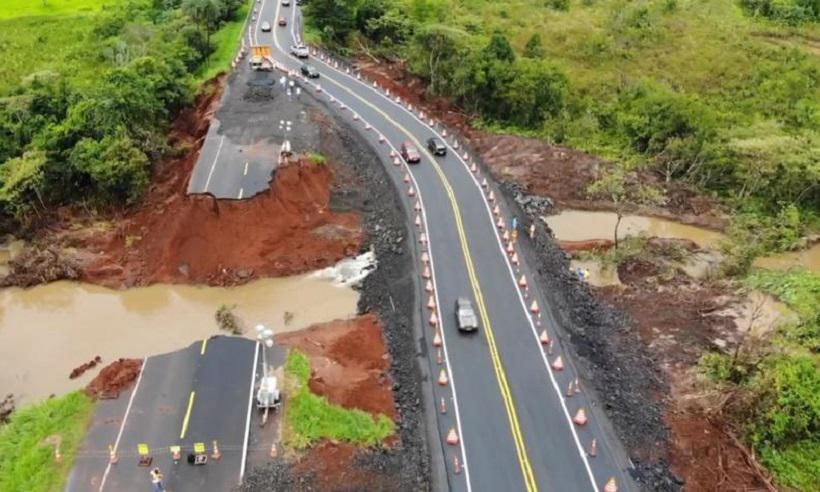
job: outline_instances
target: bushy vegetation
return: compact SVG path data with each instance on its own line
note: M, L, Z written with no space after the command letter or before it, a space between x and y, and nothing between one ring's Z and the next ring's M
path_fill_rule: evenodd
M49 492L62 489L67 476L73 464L74 457L81 443L93 411L93 402L81 392L75 392L64 396L50 399L40 404L22 408L13 413L9 424L0 425L0 491L5 492L25 491L30 492ZM55 462L55 444L59 440L62 457L59 463Z
M12 63L0 76L0 216L6 224L26 224L60 205L82 202L91 207L123 206L137 202L149 184L151 164L167 152L165 135L171 116L191 102L202 73L212 73L212 66L226 64L238 39L218 39L229 48L212 43L212 37L227 21L235 34L243 0L125 0L93 14L74 16L32 17L2 21L10 27L20 22L26 29L13 31L20 37L19 50L10 50ZM84 26L48 31L50 25ZM52 46L62 57L49 56Z
M749 286L777 296L799 315L799 321L794 324L780 327L773 345L760 344L752 341L732 355L713 353L703 355L701 367L710 378L731 386L738 395L730 406L736 422L742 423L748 442L757 450L762 461L774 474L781 485L800 490L817 490L820 486L820 476L815 471L820 468L820 351L820 274L802 270L792 270L787 272L756 270L744 282Z
M308 358L301 352L291 349L288 353L285 365L285 370L288 381L288 390L285 414L286 431L285 438L287 444L296 448L304 448L321 439L341 440L369 446L376 444L394 433L394 424L388 417L381 415L375 418L369 414L357 409L348 409L329 403L325 398L312 393L308 385L311 370Z
M742 5L754 14L762 16L789 24L795 25L807 22L817 22L820 18L820 3L815 0L742 0Z
M446 96L482 120L486 128L524 133L580 148L625 164L627 168L650 170L666 181L680 180L721 196L738 209L771 218L793 203L804 222L820 211L820 59L816 54L817 25L813 24L797 29L757 20L732 3L719 0L696 2L645 0L550 1L541 3L519 0L501 3L484 0L314 0L306 7L310 29L339 50L360 50L404 61L410 70L427 81L431 93ZM815 13L813 0L777 0L779 7L792 1Z

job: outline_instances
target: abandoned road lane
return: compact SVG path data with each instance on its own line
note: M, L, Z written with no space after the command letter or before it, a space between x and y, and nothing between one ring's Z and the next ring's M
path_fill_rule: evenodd
M552 374L516 285L480 187L465 164L451 151L445 158L434 158L423 152L421 164L411 168L426 210L444 331L458 399L470 483L451 475L451 488L458 489L465 487L480 490L600 490L610 477L615 477L621 491L630 486L624 470L629 465L620 449L608 449L613 441L593 419L584 427L575 427L569 419L579 408L592 406L584 393L565 400L561 390L576 376L569 370ZM433 131L416 117L372 87L315 58L309 62L318 68L323 91L319 97L336 99L349 108L340 112L363 132L385 158L389 147L376 141L378 131L396 148L406 139L423 144ZM452 305L459 294L473 297L483 315L482 333L475 337L462 337L455 333ZM274 50L277 61L296 71L301 63L284 52L298 35L287 29L277 29ZM263 3L260 19L275 18L286 13L288 9L269 1ZM586 457L586 447L596 436L600 446L596 459ZM298 12L290 12L291 26L298 27ZM352 121L352 111L359 115L361 122ZM439 429L444 438L448 426L443 424ZM363 129L365 120L375 129ZM403 187L400 173L396 181Z

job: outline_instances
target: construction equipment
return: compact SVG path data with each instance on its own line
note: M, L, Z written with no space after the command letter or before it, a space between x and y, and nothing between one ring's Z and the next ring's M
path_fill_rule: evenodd
M250 67L255 71L273 71L275 64L274 60L272 58L272 51L270 46L264 45L258 45L256 46L251 46Z

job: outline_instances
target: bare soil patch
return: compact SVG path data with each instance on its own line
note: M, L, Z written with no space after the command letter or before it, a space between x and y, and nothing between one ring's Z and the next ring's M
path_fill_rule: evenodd
M277 343L296 348L309 356L312 372L309 382L310 389L315 393L326 397L330 402L348 408L357 408L375 415L383 414L393 419L397 417L392 392L392 381L388 373L390 363L383 337L381 324L376 315L367 314L348 320L340 320L312 326L306 329L277 335Z
M117 395L122 391L126 389L136 380L140 373L142 365L142 359L121 359L111 363L101 370L99 374L87 385L85 392L89 397L96 398L108 397Z

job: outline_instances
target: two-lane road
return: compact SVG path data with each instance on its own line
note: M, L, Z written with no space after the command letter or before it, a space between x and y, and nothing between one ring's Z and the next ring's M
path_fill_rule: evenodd
M443 367L450 377L449 386L435 385L434 396L458 404L438 419L450 486L453 490L535 490L576 491L601 490L613 476L621 491L631 486L624 472L628 465L616 441L602 430L585 391L566 398L564 389L577 377L559 344L550 357L537 338L547 319L532 315L528 309L533 299L546 310L546 304L535 286L529 286L526 299L515 278L529 271L525 265L514 267L506 253L487 192L469 164L451 145L446 157L435 157L426 152L425 141L437 131L417 113L336 62L315 57L308 61L319 70L321 91L313 90L367 136L392 172L399 189L413 188L414 197L408 197L408 209L414 217L414 206L418 197L433 275L434 294L446 361L440 366L431 353L430 364L434 375ZM285 7L268 0L261 3L259 20L273 20L282 15L289 19L289 27L276 29L273 34L254 32L254 42L273 44L276 61L295 72L303 62L288 55L287 50L298 38L299 15L295 7ZM474 301L482 324L478 334L463 336L457 333L453 311L456 297L466 295ZM405 141L414 142L422 153L422 163L408 167L392 165L387 153ZM463 472L457 475L449 458L460 445ZM460 442L456 447L443 443L451 428L459 430ZM573 424L571 420L582 407L590 418L586 425ZM555 372L550 366L560 354L567 368ZM593 438L597 443L597 457L587 456ZM427 343L432 343L434 331L427 327ZM555 327L545 326L555 339ZM511 222L502 205L501 216ZM421 315L426 320L429 310Z

